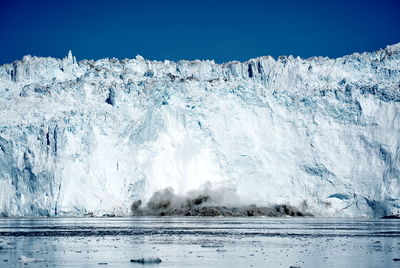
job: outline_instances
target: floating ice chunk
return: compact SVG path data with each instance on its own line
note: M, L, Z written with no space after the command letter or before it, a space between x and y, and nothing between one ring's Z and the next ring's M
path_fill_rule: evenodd
M208 244L204 244L200 246L203 248L219 248L224 247L224 245L220 243L212 243Z
M21 256L19 259L19 261L24 263L35 262L40 262L44 261L43 259L35 258L33 258L25 256Z
M149 257L151 258L147 258L131 259L130 262L131 262L143 264L157 264L162 262L162 260L158 257Z

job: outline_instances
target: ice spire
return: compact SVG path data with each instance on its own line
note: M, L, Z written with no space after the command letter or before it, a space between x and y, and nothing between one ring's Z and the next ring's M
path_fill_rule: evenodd
M67 62L71 64L75 64L76 62L76 58L72 55L72 51L70 49L67 56Z

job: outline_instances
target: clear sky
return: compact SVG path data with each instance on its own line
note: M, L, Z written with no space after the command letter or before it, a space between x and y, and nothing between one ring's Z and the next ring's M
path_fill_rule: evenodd
M161 1L149 0L139 1L110 0L106 1L98 0L43 1L37 0L0 0L0 64L12 62L27 54L41 56L64 57L70 48L78 60L110 57L125 58L132 58L139 54L148 59L160 60L199 59L213 59L219 62L234 60L243 61L254 57L266 55L278 56L290 54L303 57L318 56L336 57L355 52L372 51L400 41L400 0L327 0L311 1L278 0L272 1L250 0L239 1L235 0Z

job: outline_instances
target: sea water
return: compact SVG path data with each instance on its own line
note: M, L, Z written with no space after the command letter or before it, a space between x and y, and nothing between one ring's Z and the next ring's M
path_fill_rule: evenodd
M0 219L0 267L97 267L102 266L115 267L303 267L400 267L400 226L400 220L287 218L227 218L183 217L179 218L161 217L130 217L125 218L24 218L18 219L6 218ZM130 261L141 258L161 258L161 264L143 264Z

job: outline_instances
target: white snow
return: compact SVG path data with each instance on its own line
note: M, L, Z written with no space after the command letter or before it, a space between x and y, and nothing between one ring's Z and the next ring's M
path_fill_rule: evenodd
M212 61L149 61L138 55L135 59L110 59L77 61L71 52L64 60L26 56L22 60L0 66L0 215L14 216L106 214L127 215L132 202L138 199L148 200L155 191L171 186L178 195L202 188L208 181L217 189L229 189L235 191L243 204L254 203L258 205L287 204L301 208L317 216L359 217L377 217L398 211L400 204L400 44L371 53L355 54L335 59L318 57L307 59L288 57L262 57L243 62L217 64Z

